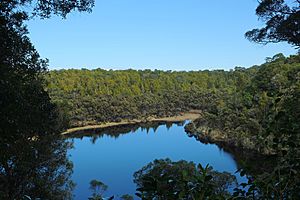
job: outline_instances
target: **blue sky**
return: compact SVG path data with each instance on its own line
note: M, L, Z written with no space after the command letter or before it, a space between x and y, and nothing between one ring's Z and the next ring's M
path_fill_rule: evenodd
M281 52L287 56L296 53L295 49L286 43L271 44L264 46L250 42L243 37L246 31L263 25L255 14L257 0L133 0L97 0L92 13L78 13L74 12L68 15L67 20L56 17L45 20L34 19L28 23L31 39L43 58L50 59L49 69L74 68L83 68L126 69L130 68L135 69L189 70L218 69L229 69L239 66L247 67L264 62L265 58Z

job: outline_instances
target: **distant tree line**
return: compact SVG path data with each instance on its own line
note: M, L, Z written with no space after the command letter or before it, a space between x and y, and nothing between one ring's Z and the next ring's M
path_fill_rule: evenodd
M200 140L228 145L235 148L245 149L263 154L276 155L276 166L273 170L252 176L251 181L242 185L242 188L236 188L234 197L238 198L255 199L270 198L293 199L299 196L299 177L300 111L300 55L296 55L286 58L280 53L271 58L267 58L265 63L259 66L254 66L247 69L238 67L229 71L201 71L183 72L139 70L109 71L99 69L93 70L67 70L51 71L47 76L48 85L47 89L55 102L64 108L73 125L82 122L101 122L124 119L143 118L150 116L171 116L190 109L201 109L203 115L185 128L193 136Z
M247 148L258 152L276 155L277 165L272 171L251 177L248 182L235 189L232 195L223 190L233 181L229 174L222 175L209 168L204 168L184 161L175 163L169 160L152 162L136 174L135 180L139 187L138 194L141 198L174 198L174 195L180 195L181 199L194 199L187 195L193 194L196 198L211 199L223 198L242 199L298 199L300 195L299 160L300 106L300 60L299 55L286 58L280 54L268 59L265 64L247 69L240 68L230 71L167 72L146 70L142 71L130 70L123 71L87 70L65 70L46 72L47 60L42 60L30 41L27 28L24 22L34 17L47 18L55 14L64 18L73 10L90 12L94 4L94 0L66 0L62 1L46 0L0 0L0 7L0 172L0 199L71 199L73 184L70 180L72 166L67 157L67 150L69 143L53 136L61 131L64 126L74 126L109 121L118 121L123 119L144 118L151 116L171 116L190 109L201 109L204 115L186 128L196 137L215 142L222 141L237 147ZM286 41L299 49L299 38L300 1L262 0L256 10L257 15L266 23L264 27L247 32L246 37L253 41L262 43ZM93 181L90 186L94 197L100 199L99 186L106 186L101 182ZM158 193L162 188L160 184L169 188L165 193ZM200 193L189 193L189 187L196 188ZM175 193L180 188L187 193ZM173 186L169 180L177 180Z
M204 71L178 72L174 71L148 70L105 70L101 69L89 70L85 69L79 70L72 69L68 70L59 70L51 71L46 74L47 83L47 90L55 103L60 106L70 121L70 126L77 126L102 122L115 121L119 121L123 119L142 119L151 116L157 117L178 115L181 112L191 109L207 109L224 94L232 94L235 90L237 81L241 82L237 84L245 84L256 70L254 67L249 69L239 68L229 71L220 70L210 71L206 70ZM243 77L237 77L241 72Z

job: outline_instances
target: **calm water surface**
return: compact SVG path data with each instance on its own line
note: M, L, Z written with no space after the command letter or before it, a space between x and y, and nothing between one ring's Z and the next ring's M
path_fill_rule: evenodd
M117 138L110 135L105 134L95 140L95 138L86 136L81 138L72 139L74 142L74 149L69 150L70 158L74 165L74 172L72 178L76 185L74 192L76 200L86 199L90 196L89 183L93 178L101 181L108 185L108 189L105 195L107 196L111 195L134 194L136 186L133 182L133 174L144 166L155 159L162 159L169 158L173 161L185 160L190 161L204 165L209 164L217 171L227 171L233 173L237 170L237 166L231 154L227 153L220 149L215 145L209 144L203 144L193 138L188 137L184 130L184 125L173 124L171 127L165 125L161 125L155 129L151 129L139 128L126 134L119 135Z

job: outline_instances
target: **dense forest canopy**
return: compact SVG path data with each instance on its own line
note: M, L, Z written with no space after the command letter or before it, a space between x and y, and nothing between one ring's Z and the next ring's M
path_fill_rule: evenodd
M109 71L100 69L90 70L65 70L51 71L46 76L48 85L47 89L53 101L63 108L71 121L71 125L80 125L125 119L146 118L150 116L164 116L175 115L190 109L202 109L202 116L186 127L187 131L201 141L212 142L223 145L228 145L232 148L247 149L254 152L270 155L276 155L276 168L271 172L266 172L255 177L256 181L244 185L253 188L251 192L247 193L242 189L236 191L235 195L245 197L250 194L259 199L263 197L278 197L285 195L292 199L299 195L298 157L299 153L300 83L300 55L285 57L281 53L267 59L265 63L259 66L254 66L247 69L239 67L229 71L218 70L214 71L194 71L188 72L139 70Z
M266 60L265 64L246 69L238 67L230 71L199 71L187 72L138 70L108 71L100 69L90 70L60 70L47 72L47 60L42 60L28 37L28 31L24 22L35 16L46 18L56 15L64 17L73 10L90 12L94 4L94 0L1 0L0 5L0 172L0 198L7 199L38 198L61 199L71 199L72 182L70 178L72 167L66 155L70 144L53 135L59 134L63 127L74 126L127 119L145 119L151 116L172 116L191 109L202 109L202 116L185 128L190 134L200 140L230 145L239 148L276 156L276 166L272 171L255 176L246 183L235 189L234 198L243 199L297 199L300 195L299 159L300 129L300 55L291 56L287 58L280 54ZM291 2L280 0L261 0L255 12L267 24L264 28L251 30L245 35L251 40L264 43L285 41L299 48L299 0ZM137 173L135 181L141 188L139 195L152 195L152 182L150 182L150 192L146 185L167 165L172 173L166 173L170 178L181 168L192 168L195 174L188 177L182 174L183 180L176 183L185 188L189 185L185 182L191 178L196 186L207 186L205 180L212 185L204 190L206 200L217 195L226 198L232 194L215 193L222 184L215 184L219 177L224 177L208 168L204 169L185 162L175 163L169 160L151 163ZM226 180L233 181L230 175L226 173ZM207 179L202 175L209 172ZM93 182L96 187L100 182ZM161 183L165 183L165 179L161 179Z
M268 58L266 63L258 67L256 72L247 84L237 84L235 94L222 96L223 103L211 102L215 106L210 106L215 109L205 111L202 117L194 122L195 126L204 133L208 133L208 131L213 130L209 135L210 141L219 140L226 141L236 146L248 147L260 151L267 151L271 150L264 149L266 140L264 136L268 136L268 141L272 140L274 137L278 138L284 133L299 133L299 99L297 98L299 89L299 76L300 68L299 55L286 58L280 53L272 58ZM218 138L221 134L223 138Z
M54 102L60 105L64 108L71 121L71 125L75 125L111 121L117 121L123 119L137 119L152 116L171 116L190 109L204 109L210 106L210 102L215 100L224 94L231 94L235 92L236 88L236 84L242 85L249 81L250 77L255 73L256 67L248 69L236 67L235 70L227 71L222 70L208 71L193 71L187 72L183 71L139 70L105 70L101 69L89 70L85 69L79 70L72 69L68 70L60 70L50 71L46 76L48 84L47 89Z
M285 110L283 101L292 101L290 93L296 94L299 81L299 55L286 58L280 53L271 58L267 58L265 63L259 66L254 66L247 69L239 67L229 71L220 70L210 71L187 71L135 70L105 70L101 69L89 70L85 69L79 70L72 69L51 71L46 75L47 83L47 89L53 101L63 108L70 121L72 126L114 121L119 121L123 119L142 119L152 116L169 116L193 109L203 110L202 117L195 121L196 127L215 130L209 133L223 133L233 145L270 153L271 149L265 150L264 137L272 128L273 132L278 132L281 127L274 123L274 119L287 120L294 120L293 127L294 133L299 130L297 123L298 109L297 102L289 102L296 107L289 111L294 112L292 119L286 118L293 113L288 113L286 117L281 116ZM271 133L268 138L272 140L275 133ZM281 124L291 123L282 121Z
M299 183L300 179L299 174L299 170L300 120L300 56L296 55L285 58L281 53L272 58L268 58L266 63L260 66L248 84L244 85L237 85L237 89L234 95L227 96L223 96L223 104L212 102L214 110L205 110L201 117L186 127L187 131L191 132L197 139L220 144L225 144L233 148L244 148L263 153L276 155L276 165L272 172L265 172L259 176L255 176L255 181L245 185L251 186L257 199L295 199L299 197ZM236 191L243 197L248 195L243 191Z

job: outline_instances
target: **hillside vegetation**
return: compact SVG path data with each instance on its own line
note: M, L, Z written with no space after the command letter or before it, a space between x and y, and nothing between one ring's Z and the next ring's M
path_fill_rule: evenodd
M247 189L235 189L235 195L246 199L295 199L299 198L300 192L299 184L300 178L299 173L300 169L299 165L300 145L300 55L285 58L281 53L271 58L267 59L266 63L258 67L256 73L246 85L237 84L236 91L233 95L225 95L222 99L223 103L212 102L211 110L205 110L202 116L185 128L190 134L200 140L220 144L231 148L246 149L263 154L271 154L275 155L275 162L271 172L266 171L260 174L252 175L247 184L242 184L243 188L250 187ZM242 171L242 175L248 172Z
M50 71L46 77L48 85L47 89L54 102L59 105L70 126L78 126L131 119L145 119L150 116L155 117L172 116L191 109L200 109L203 113L201 117L192 124L188 125L186 129L198 139L210 142L221 142L236 147L251 149L263 153L272 153L273 148L269 148L268 142L272 144L274 138L278 139L284 134L298 133L299 125L300 101L299 103L300 56L296 55L286 58L280 53L271 58L267 58L265 63L259 66L254 66L247 69L239 67L229 71L220 70L210 71L196 71L184 72L152 70L105 70L101 69L89 70L85 69L79 70L74 69Z
M218 70L214 71L193 71L189 72L163 71L157 70L153 71L147 70L111 70L107 71L102 69L88 70L84 69L80 70L71 69L67 70L50 71L47 75L48 84L47 89L54 102L62 107L70 122L70 126L79 126L104 122L120 121L122 119L142 119L151 116L157 117L172 116L191 109L210 109L211 103L216 101L226 94L234 94L237 84L246 84L256 71L255 67L249 69L241 68L235 68L235 70L229 71Z
M74 126L127 119L142 119L152 116L171 116L190 109L202 109L202 116L186 126L186 131L192 136L201 141L216 143L230 148L243 149L261 154L271 154L276 155L273 169L269 172L264 172L257 175L253 174L248 183L243 183L241 188L236 188L234 196L249 199L260 199L264 196L268 199L293 199L299 195L299 173L300 115L300 55L296 55L286 58L280 53L271 58L267 58L265 63L259 66L254 66L247 69L239 67L229 71L218 70L214 71L196 71L186 72L138 70L108 71L100 69L90 70L65 70L51 71L46 75L47 83L47 89L53 101L57 104L67 117L66 122L70 122L69 126ZM244 188L249 188L246 193ZM246 173L242 171L242 176ZM286 196L290 198L280 198Z
M231 95L224 95L221 99L221 104L216 101L211 103L211 109L207 109L200 118L186 128L188 131L193 132L198 139L210 142L219 142L228 144L235 147L242 147L258 151L264 153L272 153L273 148L266 144L280 143L281 145L286 147L288 138L298 142L298 136L300 132L300 56L292 56L286 59L283 55L279 54L271 58L267 59L266 63L258 67L255 75L251 77L247 84L242 84L238 83L236 86L236 92Z

